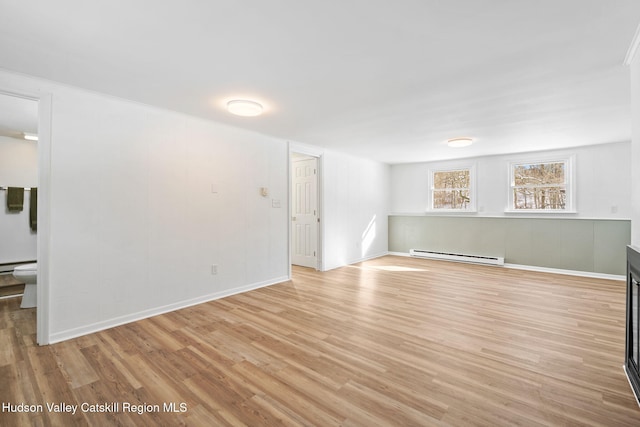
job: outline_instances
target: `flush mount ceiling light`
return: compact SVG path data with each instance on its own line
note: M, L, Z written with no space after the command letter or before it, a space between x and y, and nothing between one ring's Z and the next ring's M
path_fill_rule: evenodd
M232 100L227 103L227 110L232 114L241 116L250 117L261 115L263 110L263 106L255 101L245 100Z
M473 138L463 137L457 137L459 138L454 138L447 140L447 145L450 147L458 148L470 146L473 142Z
M24 132L23 134L23 138L26 140L33 141L38 141L38 135Z

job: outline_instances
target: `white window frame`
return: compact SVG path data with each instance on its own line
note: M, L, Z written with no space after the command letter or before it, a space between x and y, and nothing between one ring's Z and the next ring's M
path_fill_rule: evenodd
M547 158L524 158L510 161L508 168L508 204L504 212L513 213L538 213L553 214L576 213L575 206L575 155L567 156ZM564 163L565 167L565 209L516 209L514 205L514 193L515 183L514 170L515 166L526 164L546 164L549 163Z
M429 169L428 180L428 186L429 190L427 212L438 213L472 213L477 212L476 193L476 166L474 162L473 164L464 164L443 168L437 168ZM467 208L452 209L444 208L434 208L434 196L435 186L434 174L438 172L444 172L457 171L460 170L469 170L469 195L470 201Z

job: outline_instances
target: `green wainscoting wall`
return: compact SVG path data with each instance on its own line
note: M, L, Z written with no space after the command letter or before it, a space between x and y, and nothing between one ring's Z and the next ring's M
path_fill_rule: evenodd
M443 216L413 216L391 215L389 219L389 251L406 253L413 249L504 257L505 263L559 269L618 275L626 275L626 246L630 244L631 232L631 220L556 218L481 217Z

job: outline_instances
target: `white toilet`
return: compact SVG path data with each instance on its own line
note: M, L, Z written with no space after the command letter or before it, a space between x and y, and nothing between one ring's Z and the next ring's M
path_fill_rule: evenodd
M13 276L18 280L25 283L24 292L20 308L29 308L36 307L37 303L37 292L36 288L37 278L37 263L32 263L18 266L13 271Z

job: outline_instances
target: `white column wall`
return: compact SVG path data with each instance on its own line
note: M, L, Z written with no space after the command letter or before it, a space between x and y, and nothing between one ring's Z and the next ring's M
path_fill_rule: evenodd
M389 175L389 165L328 151L323 156L324 227L323 268L327 270L383 255L388 252Z

